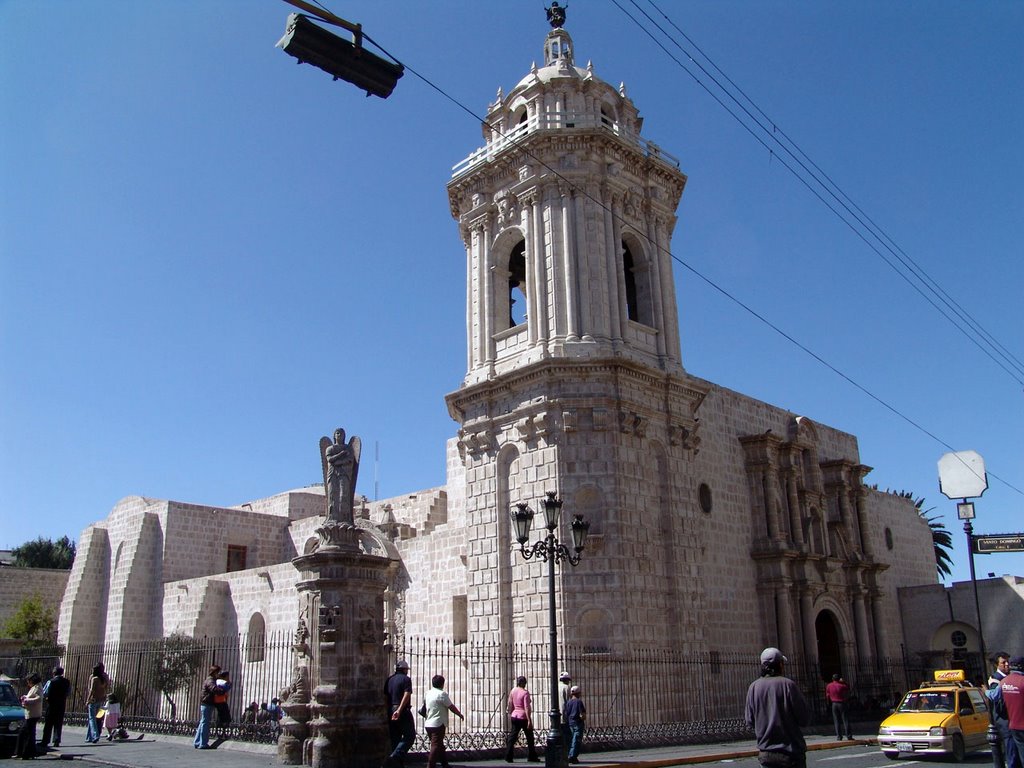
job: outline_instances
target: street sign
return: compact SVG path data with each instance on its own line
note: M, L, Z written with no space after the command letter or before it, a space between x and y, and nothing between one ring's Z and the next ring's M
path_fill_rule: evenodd
M940 491L949 499L964 499L980 497L988 486L983 458L976 451L962 451L943 454L938 463Z
M973 536L974 550L976 554L988 554L998 552L1024 552L1024 533L1012 533L1008 534L1001 534L978 536Z

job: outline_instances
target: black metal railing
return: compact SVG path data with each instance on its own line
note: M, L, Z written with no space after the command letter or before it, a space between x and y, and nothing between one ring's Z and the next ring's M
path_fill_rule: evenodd
M248 704L267 702L290 685L292 668L292 635L281 631L250 638L244 635L191 639L172 647L164 640L34 650L0 660L8 676L21 677L37 670L45 678L55 664L61 664L72 685L67 722L85 724L88 681L94 664L102 660L122 703L123 720L129 731L186 735L195 731L201 687L209 666L216 663L230 672L233 686L229 701L231 721L215 730L214 736L272 744L278 732L270 724L245 722L244 711ZM750 654L686 653L671 650L637 649L623 653L568 646L559 649L560 664L581 687L588 712L587 742L592 749L663 744L693 743L750 736L741 718L747 688L760 669ZM533 695L537 731L547 729L550 704L548 644L487 644L412 637L400 639L386 649L391 668L399 657L409 661L418 706L434 674L445 675L447 692L466 715L465 722L453 718L447 735L450 750L468 754L502 750L508 726L506 710L508 693L518 675L526 676ZM878 659L867 665L846 664L841 671L854 691L850 714L855 721L878 720L896 703L901 693L927 677L929 670L901 659ZM785 672L799 683L822 724L831 722L823 688L835 670L791 660ZM172 661L182 673L167 680L166 669ZM415 749L426 750L426 741L421 738Z

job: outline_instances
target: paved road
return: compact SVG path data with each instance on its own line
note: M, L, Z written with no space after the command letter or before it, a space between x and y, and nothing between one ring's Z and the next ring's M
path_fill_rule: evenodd
M228 741L218 743L215 751L196 751L188 737L156 736L137 741L89 744L75 737L65 741L59 750L53 750L38 759L46 761L58 759L73 760L119 768L179 768L207 764L214 768L279 768L275 747ZM672 766L723 761L737 764L734 768L757 768L755 746L752 740L711 744L614 751L581 755L581 764L597 768L666 768ZM809 736L808 766L815 768L902 768L919 761L907 760L894 763L884 758L868 739L836 742L831 737ZM453 758L452 765L466 768L506 768L508 764L499 759L465 761ZM992 765L987 753L969 756L968 763L975 765ZM526 765L525 761L518 759L515 763Z

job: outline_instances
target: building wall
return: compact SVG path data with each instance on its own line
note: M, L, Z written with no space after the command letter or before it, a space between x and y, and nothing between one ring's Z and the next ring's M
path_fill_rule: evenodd
M950 665L954 662L954 646L951 636L954 629L959 629L965 633L967 644L962 648L972 655L980 651L976 605L971 581L954 582L950 587L938 583L900 587L898 591L899 625L905 638L907 651L912 654L925 653L924 659L938 667L941 660ZM1005 651L1012 656L1021 654L1024 635L1024 577L1006 576L977 580L978 598L983 623L982 627L987 655L991 656L998 651Z
M70 570L64 570L5 566L0 569L0 637L5 636L3 629L7 622L14 614L22 602L29 597L38 596L46 608L53 611L56 620L59 616L59 610L62 598L70 576Z

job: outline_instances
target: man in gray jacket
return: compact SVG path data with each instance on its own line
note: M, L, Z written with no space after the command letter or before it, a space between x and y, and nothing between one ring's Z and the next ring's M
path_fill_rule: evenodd
M766 768L806 768L806 744L801 729L811 723L811 712L803 695L794 681L783 676L784 665L788 660L777 648L768 647L760 655L762 676L748 687L745 708L745 722L755 731L759 752L759 763Z

